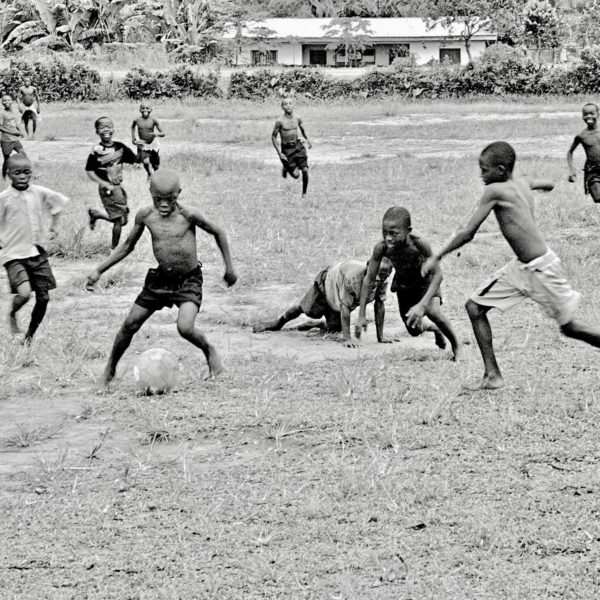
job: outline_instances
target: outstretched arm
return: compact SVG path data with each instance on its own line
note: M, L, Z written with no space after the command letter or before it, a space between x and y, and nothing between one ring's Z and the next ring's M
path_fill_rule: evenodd
M578 136L576 136L573 141L568 151L567 156L567 160L569 171L569 181L571 182L575 181L576 175L576 171L574 167L573 159L573 155L574 151L581 142L581 138Z
M383 337L385 314L385 307L384 303L381 298L376 298L374 304L374 309L376 329L377 339L378 343L384 343L384 335Z
M276 120L274 127L271 137L272 143L281 161L287 161L287 157L283 154L277 142L277 138L280 134L281 124L279 120Z
M137 128L137 122L135 119L132 123L131 128L131 133L132 143L135 144L137 143L137 136L136 132Z
M442 272L438 261L432 266L432 276L427 289L424 295L418 303L409 309L407 313L407 324L412 327L419 327L426 310L434 296L438 291L443 279ZM433 253L432 249L428 242L422 239L417 239L415 242L421 250L424 256L431 257Z
M351 311L349 307L345 305L341 305L341 318L342 338L342 342L345 347L356 347L358 344L352 341L350 329L350 325Z
M40 102L38 93L37 88L34 88L34 90L33 95L35 100L37 113L39 114L40 112Z
M367 271L363 280L361 288L359 310L359 315L355 327L355 334L356 338L360 338L363 330L367 329L366 314L366 307L371 290L375 284L381 261L384 255L385 250L385 246L383 242L379 242L375 247L368 265Z
M144 220L148 213L148 209L139 210L136 215L134 224L127 238L118 246L113 251L108 258L104 261L94 270L88 276L86 286L88 290L92 291L95 284L103 273L122 260L131 253L141 236L145 227Z
M306 134L302 120L298 117L298 127L302 135L305 139L310 150L311 147L312 149L312 145L308 138L307 134Z

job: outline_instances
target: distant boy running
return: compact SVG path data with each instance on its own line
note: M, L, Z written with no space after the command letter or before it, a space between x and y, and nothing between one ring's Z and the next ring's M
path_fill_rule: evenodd
M160 165L159 144L158 137L164 137L165 135L158 121L154 118L150 116L152 109L148 103L142 103L139 108L142 117L135 118L131 127L132 143L138 147L138 160L143 163L145 169L149 177L155 171L157 171Z
M440 285L443 279L440 267L434 268L431 276L423 277L420 270L426 259L432 255L431 247L423 238L412 232L410 212L402 207L395 206L388 209L384 215L382 225L383 239L375 245L361 292L359 316L355 328L356 337L360 337L362 329L366 329L367 325L365 314L367 301L373 287L378 269L382 260L389 259L396 272L391 289L397 293L400 315L410 336L417 336L427 331L433 332L437 346L442 349L446 347L445 336L451 344L453 355L453 361L457 359L460 345L449 321L440 309L441 301ZM423 319L426 315L431 322Z
M298 129L306 141L308 148L313 148L307 136L301 119L293 114L294 104L291 98L284 98L281 104L284 114L276 120L271 138L272 142L283 165L282 174L284 178L289 174L296 180L302 172L302 197L306 196L309 178L306 148L304 142L298 137ZM281 149L276 141L279 134L281 141Z
M59 214L70 200L63 195L41 186L29 184L32 173L31 161L20 153L9 158L7 162L8 175L12 185L0 194L0 262L6 269L11 291L14 295L9 315L9 323L11 331L14 335L21 333L17 321L17 313L28 301L33 290L36 298L29 325L24 338L25 343L30 343L45 314L49 299L48 291L57 287L43 246L43 230L42 226L43 212L47 211L51 216L50 233L55 233Z
M23 80L23 86L20 87L18 93L19 109L22 114L21 118L27 135L29 135L29 124L31 121L32 127L32 135L35 136L37 126L38 116L40 113L40 103L37 89L32 85L32 81L30 77L25 77Z
M278 331L287 323L303 314L314 319L325 317L325 324L321 321L309 321L299 325L298 329L303 330L318 327L328 332L342 332L342 343L347 347L353 347L357 345L351 338L350 321L351 313L359 304L362 285L367 269L367 263L358 260L348 259L333 265L321 271L301 300L289 308L278 319L255 325L252 330L256 333L266 331ZM391 271L391 263L385 259L378 268L375 284L367 299L367 303L375 301L374 308L378 342L384 342L383 329L385 314L384 302L386 293L387 279Z
M483 181L486 186L478 206L466 225L458 231L441 251L429 259L423 267L424 274L436 268L442 257L470 242L480 226L493 210L503 235L517 257L500 269L470 297L465 305L484 361L484 372L482 380L475 385L464 386L471 390L500 388L505 384L495 357L491 329L487 313L492 307L504 311L513 307L528 297L538 303L546 314L557 321L562 333L600 348L600 329L587 326L574 320L573 316L582 296L572 289L564 275L560 260L547 245L535 221L534 214L534 200L530 190L553 190L553 183L541 180L513 179L513 172L516 156L512 147L507 142L494 142L485 148L480 156L479 162Z
M107 117L101 117L95 121L95 130L100 139L100 143L94 147L87 160L85 168L89 179L98 184L99 195L105 210L104 213L96 209L88 209L90 229L94 229L97 220L103 220L113 223L111 247L113 250L118 244L121 236L122 228L128 221L127 193L121 184L123 179L122 170L123 163L132 164L136 162L136 156L132 150L124 144L113 140L114 128L112 120Z
M154 204L137 211L134 224L126 240L102 263L88 275L87 288L91 290L102 274L133 251L145 228L149 230L152 237L153 252L159 267L149 270L142 289L116 337L103 378L104 384L108 385L114 377L119 360L129 346L134 335L148 318L156 311L174 304L178 306L177 328L181 336L203 351L212 376L219 374L223 368L219 355L205 337L194 325L202 300L202 272L197 256L196 227L214 236L225 263L224 279L229 287L238 279L233 269L227 240L224 231L209 222L193 207L184 207L178 203L181 188L178 176L173 172L161 170L150 177L150 191Z
M5 180L8 170L8 159L14 153L20 153L25 155L22 144L20 140L24 135L20 127L19 120L19 115L13 109L13 101L11 96L7 94L1 98L3 109L0 115L0 145L3 156L2 176Z

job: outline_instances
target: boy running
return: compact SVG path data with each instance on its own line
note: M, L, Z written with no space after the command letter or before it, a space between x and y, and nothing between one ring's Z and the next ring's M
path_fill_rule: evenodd
M24 136L20 127L18 114L13 109L13 104L12 97L6 93L1 100L3 109L0 115L0 145L3 156L2 176L4 180L8 172L8 160L12 153L18 153L25 154L20 139Z
M131 127L132 143L138 147L138 160L143 163L144 167L149 177L153 172L158 170L160 163L159 151L160 147L157 137L164 137L165 135L158 121L154 118L150 116L152 109L148 103L142 103L139 108L141 116L134 120Z
M27 135L29 135L29 124L31 121L32 127L32 135L35 136L37 125L38 116L40 113L40 103L37 89L32 85L32 81L30 77L25 77L23 80L23 84L19 89L18 93L19 109L22 114L21 118Z
M590 327L574 320L573 316L582 296L572 289L565 277L560 261L553 251L549 249L535 221L534 212L534 200L530 190L552 191L553 183L541 180L513 179L513 172L516 156L513 148L507 142L494 142L484 149L479 158L482 179L486 187L482 195L479 205L465 226L459 230L439 253L429 258L423 266L424 274L437 268L442 257L470 242L480 226L493 210L503 235L517 257L500 269L472 295L465 304L484 363L484 373L481 381L464 387L471 390L500 388L505 384L495 356L491 329L487 314L491 308L498 308L503 311L513 307L527 297L538 303L546 314L557 321L562 333L568 337L583 341L596 347L600 347L600 329Z
M276 120L271 138L272 142L283 165L282 174L284 178L289 174L296 180L302 172L302 197L306 196L309 178L306 148L305 143L310 150L312 146L307 136L301 119L293 115L294 105L292 98L284 98L281 104L284 114ZM281 149L276 141L279 134L281 141ZM302 135L305 142L298 137L298 129Z
M600 132L597 127L598 113L598 106L593 103L588 103L583 106L582 111L582 117L587 127L575 137L571 146L567 154L567 160L570 173L568 180L573 183L576 178L576 172L573 162L573 154L578 145L582 145L586 154L586 162L584 168L584 188L585 194L590 194L595 203L600 202Z
M238 279L233 269L227 240L224 232L218 227L210 223L194 207L184 207L178 203L181 188L178 176L173 172L161 170L150 177L150 191L154 204L137 211L134 224L126 240L113 251L109 257L88 275L87 287L90 291L103 273L131 253L146 228L150 231L154 254L159 267L149 270L142 289L116 337L103 377L104 384L108 385L115 375L117 364L136 333L147 319L156 311L174 304L178 306L177 329L181 336L200 349L205 355L211 376L215 376L223 370L221 360L215 349L194 325L202 300L202 270L197 258L196 227L214 236L225 263L224 279L229 287Z
M43 240L42 218L45 210L51 215L50 233L55 234L59 214L68 203L70 198L41 186L29 184L32 173L31 161L20 153L9 158L7 162L7 171L12 185L0 194L0 262L6 269L11 292L14 294L9 315L9 324L13 336L20 333L16 314L28 301L33 290L36 298L29 326L25 334L24 342L29 344L44 317L49 300L48 292L56 287L56 282L49 264L47 254L42 246Z
M358 260L348 259L325 269L317 275L312 285L300 301L289 308L278 319L257 324L252 328L255 333L266 331L278 331L287 323L303 314L314 319L325 317L325 324L321 321L308 321L298 326L298 330L306 330L314 327L318 327L328 332L342 332L342 342L345 347L354 347L358 345L351 339L350 320L351 312L359 305L361 290L367 269L367 264ZM383 332L385 313L384 301L386 295L387 279L391 271L391 263L385 259L379 266L375 283L367 299L367 303L375 302L374 308L378 342L385 343Z
M395 274L391 289L397 293L400 315L410 336L418 336L427 331L433 332L437 346L443 350L446 346L445 336L452 346L453 360L457 360L460 346L449 320L441 311L441 291L442 273L439 266L433 269L430 276L421 275L422 264L433 254L429 243L412 231L410 212L402 207L395 206L388 209L384 215L382 226L383 239L375 245L361 292L359 316L355 328L355 335L359 338L362 330L367 328L365 313L367 301L375 281L376 274L382 260L389 259L395 270ZM422 318L428 316L429 321Z
M112 120L107 117L101 117L95 121L95 130L100 139L100 143L94 147L87 160L85 168L89 178L99 185L98 190L105 212L92 208L88 209L90 229L94 229L97 220L103 220L113 223L111 249L115 249L119 242L123 226L127 224L129 209L127 205L127 194L122 185L122 163L132 164L136 162L136 156L131 149L124 144L113 140L114 128Z

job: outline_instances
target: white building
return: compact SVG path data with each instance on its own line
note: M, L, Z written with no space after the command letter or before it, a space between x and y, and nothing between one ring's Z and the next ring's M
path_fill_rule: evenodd
M457 64L467 64L468 60L463 33L465 25L458 23L449 28L439 23L429 24L422 18L408 18L333 19L325 18L273 18L245 23L241 30L240 47L237 58L237 64L248 65L265 65L276 64L292 66L316 65L323 66L388 66L396 56L413 56L417 64L424 64L433 59L441 62L447 60ZM498 35L484 28L470 38L471 58L476 59L489 44L496 41ZM234 39L237 33L232 28L223 36L227 39ZM347 34L342 31L344 27L348 28Z

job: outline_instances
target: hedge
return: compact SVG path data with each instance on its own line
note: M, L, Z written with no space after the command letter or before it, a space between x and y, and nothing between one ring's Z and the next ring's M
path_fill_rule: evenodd
M182 66L170 71L160 72L152 72L142 68L134 68L127 73L123 83L125 94L130 98L138 100L148 98L180 98L185 96L204 97L219 97L223 95L219 83L218 75L212 72L205 76L198 75L187 66Z

